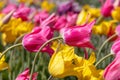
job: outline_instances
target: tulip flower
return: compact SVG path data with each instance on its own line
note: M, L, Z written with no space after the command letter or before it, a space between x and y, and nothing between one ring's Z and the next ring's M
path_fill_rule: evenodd
M118 52L117 55L116 55L114 60L105 68L104 75L105 80L120 80L120 52ZM120 50L120 49L119 48L119 50Z
M41 11L37 13L34 17L34 19L35 23L39 25L41 21L43 21L49 17L49 13L46 11Z
M57 20L54 26L53 25L54 30L57 30L58 31L62 28L66 26L67 22L66 16L62 15L64 16L60 16L58 20L57 18Z
M22 39L22 43L25 49L31 52L37 52L40 47L47 41L52 38L53 34L53 33L50 28L51 27L46 26L48 27L43 28L37 27L34 28L32 32L24 36L23 41ZM42 52L48 52L51 56L53 52L53 51L50 47L50 44L46 45L42 50Z
M119 53L120 49L120 38L118 38L113 44L111 48L111 53L116 55L117 54Z
M28 67L27 69L26 69L20 74L19 74L15 80L29 80L30 76L30 71ZM38 73L33 73L32 76L32 80L37 80L37 77Z
M58 51L52 55L52 56L49 63L48 69L50 73L53 77L62 78L69 76L75 76L79 79L78 80L103 80L102 77L101 73L100 75L101 71L102 70L96 70L95 66L93 64L95 61L95 56L93 52L88 60L87 60L81 57L77 56L74 52L74 48L69 46L64 45L65 46L66 47L62 48L61 47L63 47L63 45L62 46L60 46L58 47L61 48L60 51L58 48Z
M3 56L0 60L0 71L4 70L8 68L8 65L5 61L5 56ZM0 55L1 57L1 52Z
M86 47L94 49L94 47L91 43L90 40L91 30L93 26L95 23L95 21L92 21L91 23L81 26L68 27L64 28L61 29L60 32L63 38L65 43L71 46L84 47Z
M78 14L72 12L68 12L70 13L67 13L67 18L66 16L67 21L67 25L65 26L69 27L77 25L76 24L77 19L78 15Z
M83 8L79 14L76 22L77 25L83 25L87 23L85 22L90 22L94 20L100 16L100 9L98 8L90 7L89 5L85 5L84 7L83 5Z
M120 14L119 16L120 12L120 7L116 7L112 12L112 17L115 21L116 20L120 22Z
M2 11L2 13L7 14L11 11L14 10L18 9L17 8L17 5L13 4L10 4L6 6Z
M115 0L106 0L104 4L101 9L101 14L105 17L107 17L111 16L111 13L114 8L114 5L113 4Z
M16 0L20 3L22 3L30 5L31 4L35 1L32 0Z
M103 35L110 36L114 34L115 33L116 23L115 25L116 21L112 20L110 21L104 21L100 23L102 24L95 25L92 30L94 34Z
M67 1L63 3L61 3L59 2L57 10L60 15L65 14L69 12L79 13L78 12L80 11L78 10L79 8L78 4L73 1L75 0L70 0L68 1Z
M51 11L55 8L55 4L51 2L48 1L50 0L43 0L41 3L41 7L44 11L45 10L49 12Z
M22 21L20 18L18 19L13 18L11 19L10 20L7 24L2 25L1 29L0 30L2 33L2 41L4 44L5 45L8 43L13 43L16 39L18 37L22 35L23 34L30 32L33 28L33 24L30 22Z
M15 18L20 18L24 21L28 20L28 16L30 12L30 8L29 8L24 5L22 3L13 15Z
M115 30L117 35L120 37L120 26L119 24L116 28L116 30Z
M54 26L53 25L53 29L58 30L56 31L61 31L59 30L65 27L71 27L76 25L77 14L71 12L71 13L66 14L66 17L65 15L61 16L59 16L56 20L56 22Z

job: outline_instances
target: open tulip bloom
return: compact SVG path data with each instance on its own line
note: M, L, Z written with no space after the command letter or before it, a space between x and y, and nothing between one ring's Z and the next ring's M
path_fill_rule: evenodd
M74 48L72 47L71 47L64 45L65 47L61 49L60 48L60 52L58 49L58 52L54 53L51 58L48 68L48 69L50 73L53 77L62 78L66 77L67 76L75 76L80 80L103 80L102 77L102 70L96 70L95 66L93 64L95 61L95 55L93 52L88 60L87 60L82 57L77 56L74 52ZM64 46L59 46L62 47Z

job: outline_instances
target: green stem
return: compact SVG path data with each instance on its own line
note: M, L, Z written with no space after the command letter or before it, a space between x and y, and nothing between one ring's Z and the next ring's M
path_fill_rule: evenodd
M35 56L32 67L30 75L30 80L32 80L32 75L34 71L35 63L37 59L39 53L48 43L57 39L62 39L61 35L60 37L56 37L49 40L44 43L39 49Z
M103 61L107 58L111 56L113 56L113 54L109 53L111 54L109 54L105 56L96 63L95 66L96 67Z
M104 42L99 49L97 55L100 56L100 53L105 44L116 36L118 34L113 34L113 35L104 41Z
M15 44L16 44L26 35L24 34L23 34L17 38L14 43Z
M3 50L1 57L0 55L0 60L3 56L4 55L11 49L18 46L22 46L22 43L17 43L19 44L16 44L8 48L4 51Z
M48 79L49 80L54 80L54 78L51 74Z
M96 23L96 25L103 21L104 20L104 16L101 15L97 20Z

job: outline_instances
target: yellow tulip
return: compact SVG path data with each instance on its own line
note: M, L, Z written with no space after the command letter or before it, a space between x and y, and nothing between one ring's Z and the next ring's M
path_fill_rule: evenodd
M2 25L2 28L1 26L0 30L2 33L2 40L5 46L6 43L11 43L15 41L17 37L21 36L22 34L30 32L33 28L33 24L30 22L22 21L21 19L17 19L13 18L6 24Z
M52 11L55 6L55 4L53 3L51 3L47 0L45 0L40 4L42 9L48 11L48 12Z
M0 0L0 9L1 9L7 4L7 0Z
M89 13L84 10L82 10L78 16L76 24L79 25L81 25L85 24L88 17Z
M5 61L5 56L3 56L0 60L0 71L4 70L8 68L8 65ZM0 54L1 56L1 52Z
M115 21L116 20L120 22L120 7L116 7L112 12L112 17Z
M91 55L89 59L90 60L87 60L82 57L77 56L74 52L74 48L72 47L66 46L66 48L61 50L58 50L58 52L54 53L51 58L49 64L48 69L50 74L55 77L59 78L63 78L67 76L75 76L80 80L92 80L94 78L97 80L102 80L101 77L102 75L100 74L101 70L96 70L95 66L93 64L95 61L95 55L93 52ZM61 47L60 45L59 47Z
M113 20L111 21L103 21L103 22L99 24L94 26L92 30L94 34L103 35L109 35L109 33L114 33L116 26L116 24L114 24L118 21Z
M23 3L25 3L29 5L33 3L33 0L18 0L18 2Z
M90 22L94 20L100 16L100 9L98 8L93 8L88 5L84 5L86 6L83 6L83 8L79 14L76 22L77 25L82 25L86 23L87 21Z

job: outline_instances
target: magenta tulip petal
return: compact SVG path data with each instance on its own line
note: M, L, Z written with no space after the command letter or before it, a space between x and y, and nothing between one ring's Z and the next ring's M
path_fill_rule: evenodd
M120 26L119 24L116 28L116 33L120 38Z
M113 4L114 2L113 1L115 0L106 0L106 1L102 7L101 12L104 17L108 17L111 16L111 13L114 8Z
M105 80L120 80L120 52L114 57L116 58L112 61L113 62L109 64L106 68L104 72L104 76Z
M22 43L25 49L31 52L37 52L40 47L47 41L53 37L53 33L50 28L50 27L43 28L37 27L35 27L32 32L24 36L23 41L22 39ZM50 44L47 44L42 50L42 52L47 52L51 55L54 51L50 48Z
M16 11L13 15L15 18L20 18L24 21L28 20L28 16L30 12L30 8L26 7L26 6L21 4L21 5Z
M29 68L28 68L23 71L25 72L23 72L17 76L16 80L29 80L30 76L30 72ZM37 80L37 77L38 73L33 73L32 76L32 80Z
M41 11L37 13L34 18L35 23L40 24L41 22L42 21L48 18L49 17L49 13L46 11Z
M88 24L85 24L87 25L80 27L82 26L78 26L63 28L61 29L60 32L63 38L65 43L71 46L84 47L88 47L94 49L93 45L90 43L91 30L93 26L95 23L95 21L92 22Z
M114 0L106 0L106 1L102 7L101 10L101 12L104 17L108 17L111 16L111 13L114 8L114 4L113 6Z
M118 54L119 50L120 52L120 38L118 38L113 44L111 48L111 53L116 54L114 55Z
M2 13L7 14L13 10L16 10L17 8L18 7L14 4L10 4L6 6L2 11Z

